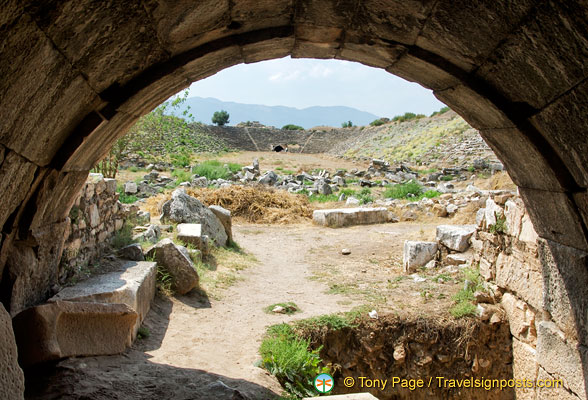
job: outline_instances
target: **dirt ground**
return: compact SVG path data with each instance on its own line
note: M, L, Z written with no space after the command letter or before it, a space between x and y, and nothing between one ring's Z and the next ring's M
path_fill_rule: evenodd
M454 282L437 281L435 273L430 273L424 282L415 282L413 278L401 275L402 246L405 239L433 239L435 224L400 223L350 227L336 230L307 224L281 226L244 224L234 226L234 238L248 256L249 265L239 269L229 257L224 257L203 283L219 282L218 277L230 273L236 276L227 287L215 285L207 294L195 291L185 296L169 297L158 295L144 323L150 332L149 338L139 339L124 355L70 359L46 368L27 372L27 399L233 399L234 393L217 382L233 388L252 399L273 399L283 391L276 380L265 371L255 366L262 337L267 327L274 324L330 313L348 311L358 306L373 308L380 313L406 311L429 314L446 313L451 303L450 298L459 285ZM269 314L262 309L272 304L290 301L296 303L302 311L293 315ZM352 250L350 255L341 255L341 248Z
M345 169L350 170L354 168L361 170L367 169L369 162L352 161L334 157L326 154L312 154L287 152L262 152L240 151L219 155L203 155L203 159L217 159L222 162L227 162L238 163L244 165L251 165L254 158L258 158L261 171L282 169L297 172L305 171L309 173L316 169L324 169L330 171L334 171L338 169Z

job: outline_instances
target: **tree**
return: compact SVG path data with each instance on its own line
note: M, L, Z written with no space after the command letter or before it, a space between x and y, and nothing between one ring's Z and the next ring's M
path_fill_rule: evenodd
M171 100L167 100L152 111L139 119L126 135L118 139L105 157L93 168L93 172L100 172L106 177L115 178L118 170L119 163L130 154L135 152L140 154L145 151L154 154L169 153L172 157L185 154L185 145L190 139L190 123L195 119L189 111L190 107L185 107L180 113L183 103L187 100L188 90ZM176 114L181 114L181 116L169 115L165 114L166 111Z
M218 125L219 126L223 126L229 122L229 113L224 110L220 110L222 111L217 111L213 114L212 121L213 123Z
M348 128L353 127L353 125L352 121L346 121L348 122L343 122L342 125L343 128Z

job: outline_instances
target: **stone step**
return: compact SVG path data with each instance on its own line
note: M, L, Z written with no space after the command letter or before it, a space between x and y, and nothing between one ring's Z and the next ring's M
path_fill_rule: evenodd
M56 301L26 309L13 318L13 326L18 349L19 362L22 367L73 356L83 356L106 355L122 353L132 342L133 330L138 319L138 315L132 308L125 304L114 304L79 302Z
M61 301L119 304L126 304L139 315L133 330L133 341L144 318L147 314L155 294L155 289L157 265L155 262L139 262L131 261L126 263L117 271L94 276L73 286L65 288L47 301L51 303Z
M313 213L313 222L317 224L333 228L356 225L373 224L387 223L391 220L390 215L387 209L383 207L377 207L375 208L353 208L335 209L315 210Z

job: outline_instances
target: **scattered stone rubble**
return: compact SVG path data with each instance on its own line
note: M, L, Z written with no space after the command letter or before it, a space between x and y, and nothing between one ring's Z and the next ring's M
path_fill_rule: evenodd
M569 262L570 271L559 271L553 260L552 251L558 250L557 246L539 238L520 198L511 194L491 193L484 203L485 207L478 210L475 230L471 226L463 227L439 226L438 233L439 249L434 255L421 243L422 248L408 242L405 247L405 273L413 273L414 269L407 268L406 265L425 265L428 258L445 272L455 272L466 266L478 267L481 275L485 281L486 291L474 293L480 318L485 321L500 320L503 313L509 322L512 337L513 375L514 379L526 379L534 382L538 379L560 379L564 386L557 388L515 388L517 398L550 398L585 399L587 394L583 374L587 351L579 342L588 335L585 320L579 323L575 308L584 300L571 298L566 288L588 272L585 268L574 268L575 263ZM569 253L571 260L578 256Z

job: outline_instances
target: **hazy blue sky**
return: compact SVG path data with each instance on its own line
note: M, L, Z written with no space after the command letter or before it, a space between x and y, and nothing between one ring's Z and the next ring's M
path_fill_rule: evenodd
M206 79L193 83L190 88L190 96L213 97L220 100L251 104L279 105L303 108L314 106L347 106L370 112L382 117L391 117L408 111L418 113L428 114L445 106L433 96L432 92L416 84L395 76L381 69L368 67L358 63L336 60L292 59L290 57L251 64L241 64L224 70Z

